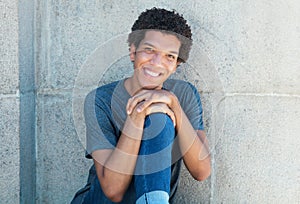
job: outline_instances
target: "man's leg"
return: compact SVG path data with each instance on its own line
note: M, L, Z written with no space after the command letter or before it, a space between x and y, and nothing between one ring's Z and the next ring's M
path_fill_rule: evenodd
M174 138L175 132L172 120L167 115L160 113L154 114L145 118L145 128L142 143L140 149L140 155L136 167L136 174L134 178L135 185L130 184L129 188L124 196L122 203L130 204L135 202L136 198L139 198L136 203L157 203L162 204L168 202L170 188L171 166L171 156L172 142ZM90 170L90 174L88 184L86 190L82 196L75 197L71 203L78 204L80 203L91 204L95 203L110 204L114 203L106 197L101 188L94 166Z
M150 115L146 117L143 136L143 140L141 144L139 155L137 162L135 174L134 181L136 192L137 200L137 204L148 203L168 203L169 196L170 190L171 168L171 160L172 144L175 135L175 131L173 123L171 119L166 114L160 113L156 113Z

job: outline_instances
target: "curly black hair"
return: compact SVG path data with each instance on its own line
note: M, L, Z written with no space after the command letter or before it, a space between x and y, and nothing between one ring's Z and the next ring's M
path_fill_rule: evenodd
M129 46L133 43L137 48L140 43L145 36L146 30L158 30L165 33L174 35L181 41L181 46L179 52L179 57L178 62L185 62L188 58L189 54L192 44L192 36L191 29L187 22L183 17L183 16L174 11L169 11L165 9L159 8L154 7L145 11L140 14L138 18L133 25L131 29L132 32L129 34L128 39Z

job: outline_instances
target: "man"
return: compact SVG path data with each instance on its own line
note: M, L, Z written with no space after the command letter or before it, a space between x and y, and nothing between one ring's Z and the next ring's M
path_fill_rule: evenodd
M182 159L191 175L198 181L206 179L210 174L210 160L208 146L202 120L202 109L199 95L195 87L188 82L168 79L171 74L175 72L178 66L187 60L191 45L191 31L184 18L175 12L157 8L153 8L142 13L134 24L128 38L130 49L129 55L134 67L134 72L131 77L105 85L93 91L86 97L85 108L85 117L87 133L87 158L93 158L94 164L91 168L87 186L76 193L72 203L167 203L171 202L177 188L181 161Z

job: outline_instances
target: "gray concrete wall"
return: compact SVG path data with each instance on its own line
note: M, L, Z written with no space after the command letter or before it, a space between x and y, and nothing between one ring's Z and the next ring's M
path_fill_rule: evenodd
M19 119L20 111L19 104L20 106L19 81L18 42L18 6L17 1L12 1L6 0L4 1L0 1L0 30L1 28L0 37L0 65L1 69L0 82L0 113L1 117L0 124L0 199L2 203L18 203L20 198L19 192L20 190L20 179L19 175L20 159L19 129L20 123Z
M20 112L20 135L19 133L20 146L20 203L34 203L36 195L36 147L35 149L36 136L35 132L36 128L36 108L35 73L35 59L34 52L35 40L34 23L35 25L34 16L34 1L18 0L18 7L19 39L19 68Z
M195 182L184 169L176 203L300 203L300 168L298 147L300 143L299 135L300 109L300 74L299 70L300 48L300 3L295 0L270 2L265 0L245 1L198 1L194 0L165 2L160 0L139 2L126 0L122 1L50 1L45 0L36 2L14 1L0 1L1 29L0 48L1 52L0 113L4 116L0 123L0 155L0 200L6 203L68 203L76 191L85 184L89 167L92 162L85 159L82 137L82 129L78 127L76 122L80 121L80 112L74 112L74 86L85 83L92 87L94 78L80 82L85 76L84 69L95 52L101 53L101 49L108 45L115 45L117 41L116 36L123 38L140 12L154 6L175 9L186 17L193 29L195 45L190 62L181 68L175 77L188 80L195 84L201 93L204 107L204 118L208 135L212 149L212 163L213 169L211 177L204 182ZM100 67L101 84L125 76L130 64L123 52L125 44L118 44L120 57L109 64L110 56L105 56L102 63L108 67Z

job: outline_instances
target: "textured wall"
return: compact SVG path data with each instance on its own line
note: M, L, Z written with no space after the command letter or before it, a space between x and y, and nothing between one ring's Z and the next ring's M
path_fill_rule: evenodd
M20 102L19 91L19 86L18 53L18 6L17 1L4 0L6 1L0 1L0 67L1 71L0 78L0 113L1 117L0 124L0 200L4 203L18 203L19 199L20 180L19 175L20 156L19 145L19 117L20 111L19 106Z
M185 170L182 176L181 187L177 196L177 203L300 203L300 173L299 152L297 148L300 144L299 134L300 78L299 66L300 52L300 3L295 0L269 2L265 0L245 1L218 1L193 0L168 2L159 0L129 1L76 0L70 1L55 0L51 1L44 0L33 3L19 2L19 20L17 1L0 1L1 33L0 43L1 61L0 100L0 112L4 117L0 123L1 134L0 159L0 199L9 203L18 203L20 196L17 191L28 182L33 182L32 191L24 190L28 199L34 200L38 203L68 203L76 191L85 184L91 161L85 160L81 129L77 126L76 121L80 116L80 108L74 107L74 85L87 84L93 86L95 77L102 77L99 81L103 83L128 75L130 63L124 53L126 44L117 44L118 36L122 39L140 12L154 6L175 9L187 18L192 27L194 35L194 49L189 63L181 68L175 77L188 80L195 84L201 93L204 107L204 118L212 150L212 159L213 171L211 177L204 182L195 182ZM36 160L36 171L28 169L19 174L19 165L26 169L31 166L22 166L19 155L25 156L24 145L29 148L29 152ZM99 68L98 76L83 71L87 64L92 67L98 63L105 66ZM36 140L22 143L33 130ZM36 118L23 110L28 106ZM102 53L103 59L95 58L95 53ZM36 129L26 128L26 124L33 124ZM22 31L31 32L35 35L24 35ZM120 57L111 56L112 51L118 53ZM25 133L19 133L21 127L25 128ZM31 19L27 26L24 19ZM21 52L18 60L18 44ZM25 173L34 173L34 178ZM102 50L109 50L106 56ZM18 34L18 25L21 21L21 25ZM29 13L24 12L27 5ZM21 57L27 55L27 61ZM31 53L35 48L35 56ZM31 151L36 149L36 155Z
M36 181L36 153L35 142L36 138L35 129L36 112L35 108L36 104L35 79L35 67L34 46L35 42L34 23L34 1L18 0L18 11L19 19L18 17L19 29L19 85L20 95L20 135L19 133L20 148L20 203L35 203Z
M39 43L39 68L38 83L39 87L38 104L39 129L38 134L38 198L42 201L53 200L57 201L68 200L74 191L81 186L86 178L87 163L83 161L83 150L76 141L71 112L71 92L75 81L75 77L84 61L100 44L105 44L113 37L127 32L138 14L146 8L154 6L173 8L184 14L193 27L195 43L198 48L205 52L209 60L204 59L210 63L206 70L200 67L201 61L196 59L191 63L200 75L182 70L179 77L193 81L202 93L209 137L215 149L213 157L213 173L210 179L202 183L193 181L187 173L183 173L182 187L177 197L179 203L196 203L203 202L222 203L234 203L247 202L251 203L294 202L299 201L299 169L295 160L297 152L294 144L299 143L295 121L299 121L299 106L299 72L295 72L300 65L295 62L299 57L299 27L296 27L299 5L296 1L279 1L272 3L265 1L246 2L240 1L225 2L221 1L191 1L167 3L162 1L144 1L140 4L133 1L96 1L82 2L53 1L48 3L40 3L38 7L41 37ZM103 80L109 81L122 76L123 72L115 66L107 70ZM223 100L219 105L213 97L217 91L222 92ZM61 181L74 184L66 189Z

